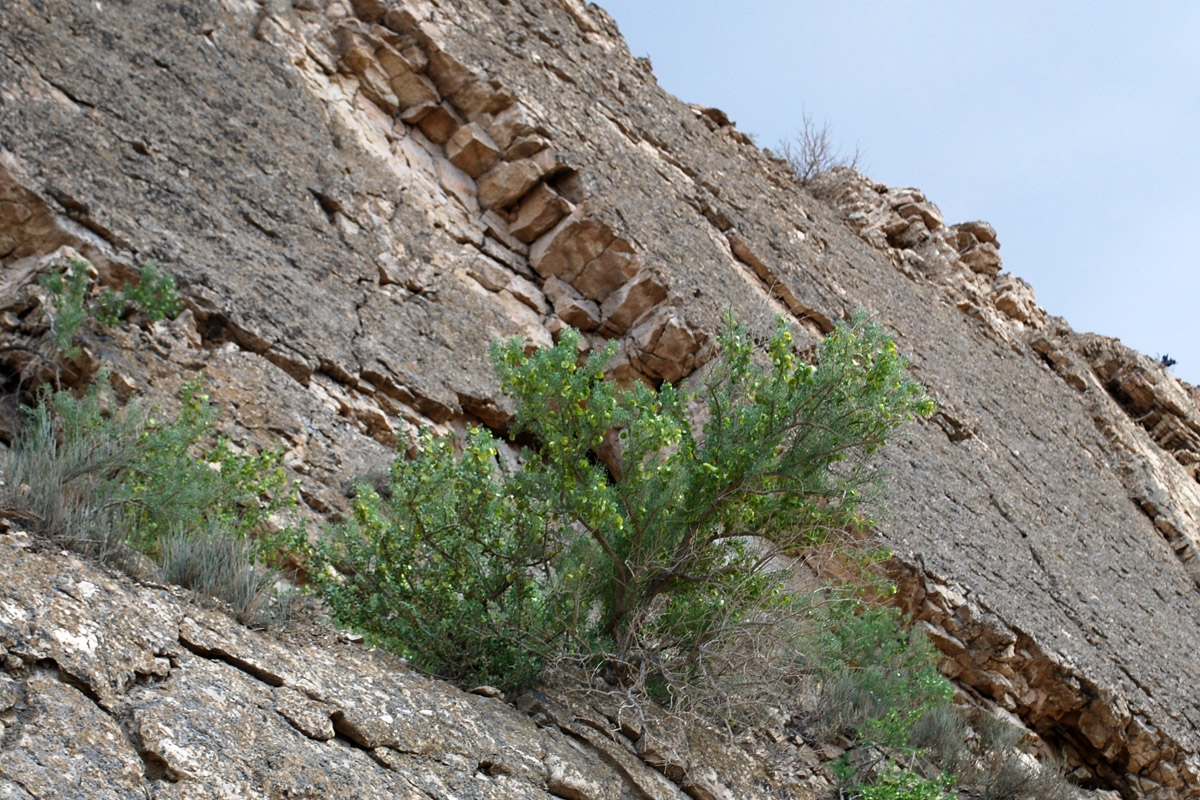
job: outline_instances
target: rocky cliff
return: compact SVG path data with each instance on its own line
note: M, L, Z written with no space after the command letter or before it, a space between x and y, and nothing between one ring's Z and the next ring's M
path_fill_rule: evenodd
M0 351L8 395L53 376L81 383L106 363L116 390L165 402L200 368L231 436L257 446L283 440L306 505L318 515L344 508L344 481L384 464L417 427L504 426L510 412L485 359L492 338L517 334L540 346L569 323L593 341L618 340L621 378L676 381L697 368L726 308L760 333L781 313L810 341L859 306L887 325L941 409L931 422L908 427L888 451L892 509L880 532L893 550L902 604L927 624L961 688L1012 713L1068 758L1079 784L1136 797L1200 797L1200 668L1193 655L1200 646L1200 394L1117 341L1077 333L1039 309L1028 286L1001 271L997 234L984 222L950 225L919 191L879 186L854 173L831 173L809 193L715 109L685 106L658 88L647 62L632 58L606 13L576 0L206 0L165 3L11 0L0 5ZM351 651L273 645L185 605L164 588L131 586L73 560L3 541L0 641L4 649L0 785L6 796L385 796L727 797L802 792L778 770L738 763L717 780L698 764L648 770L636 731L536 712L542 728L493 699L464 695ZM108 282L147 259L163 259L178 278L188 309L178 320L92 338L69 365L48 362L38 277L64 246L85 254Z

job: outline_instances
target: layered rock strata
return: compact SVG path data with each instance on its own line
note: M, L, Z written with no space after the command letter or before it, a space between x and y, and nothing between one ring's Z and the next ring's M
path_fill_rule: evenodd
M1099 337L1081 337L1037 307L1028 286L1001 271L998 236L985 222L950 225L923 195L835 172L817 198L798 189L783 163L761 152L717 110L683 105L657 87L645 61L632 58L604 11L570 0L199 2L181 5L15 0L0 6L0 325L4 374L10 392L55 375L78 383L108 364L114 388L169 404L179 384L203 368L227 432L250 447L282 441L309 508L322 515L344 508L344 481L382 465L419 425L446 430L479 423L503 431L510 412L486 361L487 344L502 335L544 346L567 324L620 346L616 371L622 380L679 381L701 365L727 308L763 336L781 314L808 343L859 306L889 327L940 406L934 421L905 429L889 452L892 513L881 529L907 573L905 602L931 624L963 688L1006 708L1067 753L1080 781L1138 797L1199 796L1200 706L1194 696L1200 635L1194 554L1200 505L1196 484L1197 396L1151 362ZM39 275L60 259L66 246L91 259L102 282L117 282L145 259L162 259L178 277L189 309L178 321L87 337L81 357L65 365L49 349Z
M743 786L757 786L771 797L811 800L810 780L827 786L813 750L790 741L764 742L782 770L702 729L672 748L631 715L620 716L617 705L578 698L569 705L536 692L520 699L518 712L485 686L471 694L415 674L400 661L327 636L315 640L297 631L289 641L248 631L222 614L199 607L168 587L138 586L69 555L38 552L23 534L0 535L0 664L0 796L17 800L64 797L113 798L437 798L605 800L745 797Z

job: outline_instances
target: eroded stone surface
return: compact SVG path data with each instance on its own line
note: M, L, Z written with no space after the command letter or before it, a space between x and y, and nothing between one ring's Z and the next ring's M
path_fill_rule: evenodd
M1089 778L1132 795L1196 796L1188 770L1198 746L1197 601L1197 394L1149 361L1105 340L1079 337L1038 308L1028 287L1001 272L996 232L984 223L949 224L922 193L836 173L817 199L797 189L782 163L759 152L718 110L684 106L660 90L599 7L564 1L362 2L130 4L15 0L0 11L0 331L19 348L0 353L4 373L30 385L59 373L68 382L86 380L104 361L120 391L170 405L180 383L205 368L225 432L251 447L282 442L308 508L326 515L344 506L343 480L381 466L423 424L444 432L477 420L501 428L508 414L485 355L490 339L515 335L545 345L564 323L544 286L554 276L599 310L595 336L620 339L625 379L676 380L701 363L727 309L762 338L781 313L804 345L859 306L892 329L941 409L934 421L904 429L888 452L893 510L882 531L899 556L969 594L1017 638L992 641L943 628L939 640L953 663L1007 663L1007 670L963 667L959 679L1073 749ZM148 257L166 259L191 312L176 325L84 334L79 362L54 360L36 283L65 244L92 260L102 283L115 283ZM160 681L164 655L104 655L119 637L85 628L67 599L57 597L46 613L59 627L21 634L30 621L13 612L10 652L51 659L110 707L141 681ZM270 691L262 697L279 727L358 763L407 765L413 757L378 743L370 754L311 719L283 717ZM448 143L475 124L500 152L477 182ZM303 669L245 662L287 686ZM249 675L194 640L209 656L179 653ZM457 791L434 774L418 791ZM1023 635L1046 659L1018 657ZM591 305L563 312L591 325ZM346 707L343 728L366 731ZM1072 701L1075 682L1097 690ZM1126 739L1100 739L1110 722ZM401 797L418 790L394 781Z
M642 786L657 786L659 797L682 797L678 789L614 737L603 739L604 756L575 731L569 713L558 726L541 727L500 699L462 692L414 673L396 660L349 644L317 643L296 632L288 642L247 630L221 614L197 608L185 596L113 576L66 554L32 552L17 536L0 534L0 644L11 657L0 680L0 712L6 721L0 742L0 787L6 797L189 798L351 797L424 799L429 797L526 798L572 797L587 800L628 797ZM773 783L747 755L721 745L707 749L706 758ZM779 784L775 796L807 800L811 794ZM74 632L64 632L63 609L70 608ZM127 670L136 670L132 680L113 682Z

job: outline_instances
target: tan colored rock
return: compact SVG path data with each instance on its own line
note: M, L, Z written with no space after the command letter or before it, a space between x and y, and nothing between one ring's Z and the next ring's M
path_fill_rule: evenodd
M534 129L530 122L525 108L519 103L514 104L494 115L489 114L482 116L482 122L493 139L502 150L506 150L517 138L530 136L534 133Z
M75 242L75 238L69 234L43 199L19 184L0 156L0 259L13 260L51 252L64 245ZM16 275L10 275L9 281L15 279Z
M341 54L341 64L359 79L361 89L370 100L389 115L413 105L437 99L436 91L431 93L432 87L426 79L423 84L403 56L385 43L359 30L348 27L339 27L334 35Z
M379 21L383 18L388 5L382 0L350 0L350 4L356 16L366 22L373 23Z
M501 85L498 81L479 74L475 74L459 86L455 91L449 92L449 97L468 119L477 120L487 115L493 115L503 111L514 103L515 98L511 91Z
M972 235L976 239L981 242L998 244L996 231L989 223L982 221L970 221L956 224L952 226L952 230L959 231Z
M394 145L394 149L402 154L410 168L421 171L431 178L436 178L437 170L435 160L436 145L418 128L408 130L409 135L398 139Z
M605 332L618 337L627 331L650 309L666 300L667 291L658 278L644 270L640 275L624 284L605 299L600 309Z
M416 123L424 134L432 141L439 144L445 144L458 129L462 123L461 118L443 102L438 104L417 106Z
M699 366L698 357L705 337L696 331L671 308L663 308L630 333L632 362L649 377L674 383L689 375Z
M1129 723L1127 748L1129 753L1128 771L1137 774L1142 773L1157 762L1161 755L1159 747L1159 737L1156 730L1139 715L1134 715Z
M471 259L466 268L467 273L486 289L490 291L498 291L508 287L511 278L516 277L509 271L504 269L491 259L483 257Z
M578 209L534 243L530 251L530 265L545 277L556 276L570 284L586 298L601 302L637 273L640 268L640 261L631 244L624 239L616 238L606 224L589 216L587 209Z
M920 218L928 230L933 231L937 230L943 226L943 218L941 212L934 204L927 201L905 203L896 208L897 213L903 218L908 219Z
M361 43L354 43L343 52L343 62L359 80L361 89L368 98L386 113L393 114L400 110L400 102L391 86L391 80L375 57L373 48Z
M535 135L530 135L516 139L504 152L504 159L509 160L516 160L531 157L549 148L549 142L541 136Z
M407 5L388 5L382 17L382 23L391 30L400 34L408 34L421 20L417 8ZM366 0L366 2L381 2L381 0Z
M497 305L518 329L518 334L526 341L529 348L538 349L550 347L554 344L549 332L543 324L543 316L541 311L533 309L526 303L519 299L509 289L503 289L496 293Z
M446 152L450 161L473 178L477 178L494 164L499 155L499 149L484 129L476 123L470 123L459 128L446 143Z
M479 202L486 208L502 209L512 205L537 184L545 173L541 166L532 159L524 159L514 162L501 162L479 177Z
M1013 319L1036 328L1042 325L1046 313L1037 305L1032 288L1026 282L1012 275L1001 275L994 281L993 288L996 293L993 302L997 309Z
M477 79L477 74L454 55L447 51L443 44L445 36L435 23L422 21L416 24L416 37L421 43L428 57L427 73L437 86L443 95L451 98L469 81Z
M557 193L543 183L537 186L522 198L510 228L512 235L521 242L530 243L549 230L571 211L572 205Z
M553 305L556 316L567 324L581 331L589 332L599 327L601 315L597 304L585 298L573 287L553 275L544 283L543 290L547 298Z
M636 275L642 266L640 260L629 241L619 238L614 238L602 253L583 267L572 283L581 294L590 299L599 302L603 301L620 287Z
M518 248L509 247L505 240L493 236L489 233L483 239L481 250L487 256L501 263L515 273L532 278L536 274L528 267L528 260L522 255L521 250L528 250L522 245Z
M558 303L561 299L574 297L582 299L582 296L568 284L555 276L551 276L544 281L542 289L547 299L553 304Z
M440 103L432 102L423 103L404 110L399 115L400 122L410 125L416 125L427 115L432 112L434 108L438 107Z
M1001 259L996 245L988 242L982 242L959 255L961 261L974 272L992 276L998 274L1002 266Z
M513 236L510 231L509 222L498 213L492 210L488 210L481 215L480 220L485 227L489 235L515 255L528 255L528 245Z
M897 233L888 235L887 241L892 247L903 250L916 248L930 239L931 235L923 220L919 218L909 220Z
M591 216L589 209L581 206L532 243L529 256L531 266L544 277L555 276L572 284L585 265L602 254L614 238L613 232L606 224Z
M439 180L444 189L457 199L469 215L474 216L479 213L479 205L477 197L477 185L470 175L449 160L440 157L435 159L435 164Z
M548 314L550 309L545 296L535 283L520 275L513 274L505 288L515 297L535 311L542 314Z
M611 787L607 788L591 780L570 763L555 755L551 755L545 761L548 772L547 787L550 793L565 800L615 800L619 796Z
M391 76L390 85L397 99L401 109L405 109L423 105L427 103L435 103L440 100L436 88L428 78L423 75L410 71L405 71Z
M1099 750L1106 759L1111 759L1124 750L1126 743L1126 729L1130 720L1129 710L1121 698L1110 696L1095 699L1081 714L1078 725L1079 729L1093 746Z
M402 110L421 105L438 102L440 98L435 86L427 77L419 73L411 62L398 51L386 44L381 44L375 49L375 54L383 71L387 74L392 89Z

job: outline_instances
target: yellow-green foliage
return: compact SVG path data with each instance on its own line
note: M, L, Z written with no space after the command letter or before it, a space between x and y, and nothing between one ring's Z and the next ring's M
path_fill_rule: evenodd
M579 334L566 330L557 346L527 355L520 341L500 342L491 351L496 370L518 409L510 433L531 443L516 465L498 456L498 444L487 431L472 431L459 457L452 442L425 437L415 460L396 459L385 495L360 486L353 518L338 530L323 557L345 574L322 585L336 616L433 673L466 682L487 681L510 687L533 680L550 657L571 652L607 665L617 680L662 686L668 695L686 689L686 681L720 667L719 655L749 627L761 625L791 600L768 554L819 543L832 528L866 522L861 492L876 480L869 458L899 423L933 408L922 389L905 376L905 363L881 328L858 318L829 334L814 365L797 358L783 322L763 354L731 319L720 338L720 354L693 390L707 411L699 431L693 428L689 392L672 386L623 390L604 378L613 349L578 358ZM595 454L611 430L620 434L622 469L614 477Z

